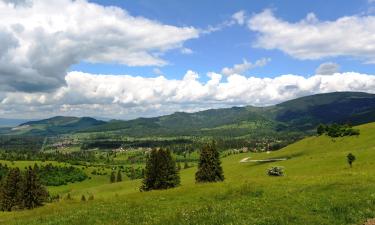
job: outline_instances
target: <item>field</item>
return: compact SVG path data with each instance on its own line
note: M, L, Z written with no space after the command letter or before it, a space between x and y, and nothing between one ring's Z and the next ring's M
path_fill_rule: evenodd
M118 183L110 184L105 176L95 176L90 180L65 186L50 188L51 192L66 195L69 191L73 199L48 204L43 207L28 211L0 213L0 224L26 224L30 225L49 224L169 224L266 224L274 225L280 224L362 224L366 219L375 217L375 175L374 171L375 161L375 123L358 126L361 133L359 137L330 138L325 136L307 138L278 151L269 153L245 153L232 155L222 159L226 179L223 183L207 184L195 184L194 175L196 168L191 168L181 171L181 187L164 191L139 192L140 180L128 180ZM288 157L286 161L266 163L239 163L245 156L254 159L281 158ZM286 177L270 177L266 175L266 169L275 165L285 167ZM350 169L346 160L346 156L350 151L358 158ZM94 200L84 202L80 201L82 195L94 195Z

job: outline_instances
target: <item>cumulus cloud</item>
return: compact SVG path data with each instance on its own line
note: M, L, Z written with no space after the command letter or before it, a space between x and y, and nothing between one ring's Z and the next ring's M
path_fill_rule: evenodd
M316 74L323 75L331 75L339 72L340 67L337 63L329 62L325 62L327 63L322 63L316 70Z
M267 106L305 95L338 91L359 91L375 93L375 75L362 74L353 72L341 73L336 73L332 75L316 75L309 77L289 74L271 78L248 77L237 74L226 76L216 73L208 73L209 80L205 82L199 81L199 75L193 71L188 71L182 79L168 79L163 76L149 78L127 75L98 75L79 72L71 72L65 77L67 86L61 87L50 93L36 93L14 92L0 93L0 115L5 116L25 116L34 117L58 115L97 116L113 118L123 118L127 119L142 116L153 116L171 113L178 111L196 111L211 108L245 105Z
M240 10L242 11L239 11L232 15L232 19L234 19L239 25L243 25L244 24L246 19L246 15L244 10Z
M0 81L2 90L8 90L29 92L50 91L60 87L65 84L65 75L71 65L84 61L94 63L116 63L130 66L163 65L167 63L164 59L160 58L161 53L174 48L182 48L185 41L199 36L199 31L192 27L180 27L165 25L155 21L140 17L131 16L125 10L115 7L106 7L83 0L78 1L68 0L53 0L49 1L39 0L1 0L0 5Z
M262 67L268 64L271 60L270 58L261 58L253 63L249 62L245 59L243 59L243 63L239 64L235 64L232 68L226 67L222 69L221 73L228 76L234 74L242 74L247 71L253 68L260 67Z
M313 13L308 14L305 18L297 22L288 22L279 18L275 17L271 10L267 10L253 16L248 21L248 28L259 33L258 37L253 46L268 49L278 49L298 59L319 59L328 57L347 56L363 59L366 63L375 63L375 16L345 16L333 21L319 21Z

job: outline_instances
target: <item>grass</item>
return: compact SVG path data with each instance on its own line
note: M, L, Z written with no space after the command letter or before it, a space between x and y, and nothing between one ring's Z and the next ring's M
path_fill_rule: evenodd
M307 138L276 152L267 153L246 153L229 156L222 159L226 179L223 183L207 184L195 184L194 177L195 167L181 171L181 186L170 190L142 193L138 191L140 180L127 181L111 184L102 177L95 177L88 181L56 188L50 191L65 194L69 191L74 200L62 200L31 211L0 213L0 224L26 224L30 225L43 224L156 224L241 224L277 225L292 224L362 224L365 219L375 217L375 176L373 172L375 161L375 122L358 127L362 134L358 137L349 137L334 139L325 136ZM264 163L238 163L244 157L255 159L279 158L288 157L287 161ZM284 166L286 177L268 177L265 170L272 166ZM346 156L350 151L358 158L350 169L347 163ZM80 202L81 194L94 194L94 201Z

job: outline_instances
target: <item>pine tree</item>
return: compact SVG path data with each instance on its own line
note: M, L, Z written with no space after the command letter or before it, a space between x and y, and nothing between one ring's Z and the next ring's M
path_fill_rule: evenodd
M82 195L81 197L81 201L86 201L86 199L85 195Z
M120 170L118 170L116 181L119 182L123 181L122 180L122 175Z
M39 178L35 172L30 166L26 171L25 177L25 181L22 190L23 188L23 202L22 204L24 208L30 209L43 205L43 202L45 202L48 196L48 193L44 186L41 184Z
M14 169L10 169L2 184L0 192L0 209L3 211L11 211L13 207L19 206L21 205L22 195L23 178L19 169L20 168L12 168Z
M204 146L201 150L200 155L198 166L198 170L195 175L196 182L200 183L201 182L214 182L223 181L224 179L223 171L221 165L219 154L219 153L216 148L214 143L210 144L208 144Z
M110 183L112 183L116 182L116 178L115 173L116 172L112 171L110 177Z
M159 149L153 149L147 159L146 168L145 167L144 177L142 185L140 189L142 191L147 191L155 189L166 189L170 188L175 187L180 184L180 179L176 165L175 161L172 156L169 150Z
M356 160L356 157L351 153L350 152L347 156L347 160L349 165L351 166L349 167L352 167L352 163Z

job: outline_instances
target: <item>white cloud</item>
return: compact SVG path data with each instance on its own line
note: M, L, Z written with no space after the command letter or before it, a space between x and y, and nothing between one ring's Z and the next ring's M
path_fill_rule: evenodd
M246 15L244 10L240 10L242 11L239 11L232 15L232 19L234 19L239 25L243 25L244 24L246 19Z
M331 75L339 72L340 66L338 64L331 62L326 62L319 65L319 66L316 70L316 74L323 75Z
M41 91L49 91L64 85L66 72L70 66L82 61L94 63L116 63L130 66L163 65L167 63L164 59L160 58L161 53L174 48L182 48L185 41L199 36L199 31L192 27L178 27L166 25L145 18L131 16L125 10L115 7L106 7L83 0L76 1L70 0L17 0L2 0L0 4L0 86L1 90L34 92Z
M162 76L148 78L126 75L98 75L79 72L71 72L65 77L67 86L50 93L34 93L14 92L0 93L0 116L5 117L44 117L56 115L99 116L113 118L133 118L141 116L153 116L171 113L178 111L195 111L209 108L226 107L242 105L253 105L262 106L274 104L298 97L312 94L339 91L359 91L375 93L375 75L361 74L352 72L342 73L336 73L332 75L315 75L307 78L302 76L288 74L272 78L266 78L248 77L237 74L226 76L215 73L208 73L209 81L200 83L198 73L189 70L181 80L169 79Z
M245 59L243 59L243 63L239 64L235 64L232 68L226 67L222 69L221 73L225 75L229 76L233 74L242 74L247 71L253 68L260 67L262 67L268 64L271 60L270 58L262 58L253 63L249 62Z
M363 59L366 63L375 63L375 16L348 16L339 18L334 21L319 21L314 14L310 13L306 18L298 22L291 23L278 18L270 10L266 10L261 13L255 15L248 20L248 28L259 33L259 35L254 45L257 47L268 49L278 49L298 59L319 59L328 57L347 56Z
M181 51L182 54L189 55L194 53L194 51L192 49L188 48L182 48Z

